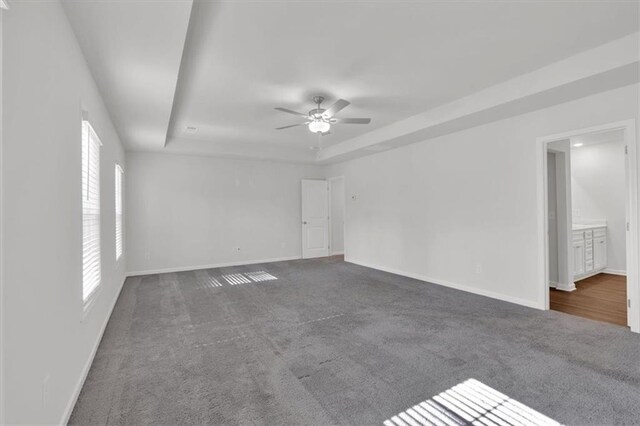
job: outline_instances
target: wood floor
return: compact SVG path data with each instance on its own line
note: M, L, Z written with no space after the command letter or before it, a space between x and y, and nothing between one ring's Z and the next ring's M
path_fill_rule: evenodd
M572 292L559 291L554 289L550 289L550 309L582 317L624 326L627 326L626 289L626 277L602 273L576 282L576 290Z

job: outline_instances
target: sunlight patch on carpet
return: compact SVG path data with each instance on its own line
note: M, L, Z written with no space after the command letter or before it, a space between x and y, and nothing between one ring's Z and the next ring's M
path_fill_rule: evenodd
M474 379L469 379L459 384L384 421L384 426L418 426L422 425L435 426L462 426L466 425L481 426L539 426L544 425L555 426L561 424L554 420Z

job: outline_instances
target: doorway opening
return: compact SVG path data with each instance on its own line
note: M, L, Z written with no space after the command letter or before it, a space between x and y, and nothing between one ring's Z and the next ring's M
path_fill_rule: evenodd
M344 255L345 215L345 181L343 176L326 179L302 179L301 207L302 221L302 259Z
M638 313L638 302L637 209L637 168L635 132L635 122L627 121L541 138L544 188L544 308L555 310L582 317L630 327L632 331L640 332L640 317Z

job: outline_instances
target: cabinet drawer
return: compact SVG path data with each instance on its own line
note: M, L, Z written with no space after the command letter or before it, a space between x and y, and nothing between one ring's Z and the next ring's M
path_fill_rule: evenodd
M593 236L593 232L592 230L588 230L584 232L584 235L586 239L594 237Z
M574 231L573 234L573 241L580 241L584 239L584 232L582 231Z
M594 267L594 265L593 260L588 260L590 261L585 262L585 268L586 272L588 272L593 271Z
M606 236L606 228L600 228L593 230L593 238Z
M592 260L593 258L593 248L587 248L585 251L585 260L588 261Z

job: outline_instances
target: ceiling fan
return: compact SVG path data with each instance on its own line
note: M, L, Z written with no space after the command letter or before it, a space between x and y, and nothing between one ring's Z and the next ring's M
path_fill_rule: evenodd
M331 124L341 123L348 124L370 124L371 118L338 118L334 115L348 106L350 102L340 99L327 109L321 108L321 104L325 98L321 96L314 96L312 101L316 104L316 108L309 111L308 114L297 112L289 109L277 107L276 110L303 117L307 120L303 123L296 124L275 128L278 130L307 125L309 130L313 133L324 135L329 134Z

